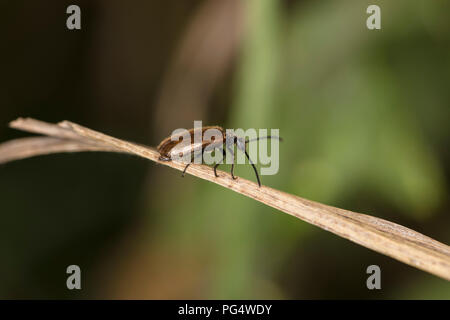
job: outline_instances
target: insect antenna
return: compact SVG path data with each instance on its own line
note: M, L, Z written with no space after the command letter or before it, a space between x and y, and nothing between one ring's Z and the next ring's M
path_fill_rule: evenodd
M255 174L256 175L259 187L261 187L261 184L258 172L257 171L256 167L250 158L246 150L244 150L245 153L248 159L254 170Z
M251 139L246 139L245 142L246 143L254 141L257 141L265 139L278 139L279 141L283 141L283 138L279 137L280 136L268 135L270 136L259 137Z
M245 147L247 145L247 141L246 140L243 150L238 144L237 146L240 150L244 152L246 156L253 168L258 182L259 187L261 187L261 183L260 180L259 175L258 173L255 165L251 159Z

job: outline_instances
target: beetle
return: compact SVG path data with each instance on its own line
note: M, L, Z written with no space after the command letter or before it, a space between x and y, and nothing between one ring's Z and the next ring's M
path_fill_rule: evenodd
M206 126L187 130L191 139L191 144L182 144L180 140L172 140L172 135L166 138L156 147L160 155L159 160L164 161L170 161L178 157L185 155L191 155L191 160L195 157L194 154L201 155L206 151L211 151L217 148L222 150L224 160L226 157L226 149L232 156L231 172L230 173L233 180L238 179L234 174L234 144L240 150L244 152L255 173L259 187L261 187L260 179L255 165L251 159L246 149L246 147L249 142L265 139L270 139L275 138L282 142L281 137L271 135L252 139L246 139L238 137L234 134L228 133L220 126ZM220 134L220 138L208 140L203 139L205 132L211 129L217 130ZM213 168L215 176L218 177L217 168L223 161L220 163L216 163ZM194 141L194 136L201 134L202 140L199 142ZM191 162L189 162L184 169L182 175L184 178L185 173Z

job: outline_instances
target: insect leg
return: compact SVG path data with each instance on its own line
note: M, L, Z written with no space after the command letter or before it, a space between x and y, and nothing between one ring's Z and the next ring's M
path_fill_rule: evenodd
M195 159L199 157L199 156L203 156L204 149L203 151L202 149L202 152L196 155L194 154L196 153L192 153L191 162L188 163L185 167L182 174L182 176L183 178L185 174L187 169L193 161Z
M229 152L231 153L232 157L231 174L233 180L238 179L234 176L234 172L235 156L234 152L230 147L230 146L226 145L228 146L226 146Z
M222 163L218 163L214 166L214 171L215 177L218 177L217 171L216 171L218 166ZM223 158L222 162L223 164L224 162L224 161L226 158L226 152L224 148L222 147L223 154Z
M182 177L186 176L185 175L185 173L187 169L191 163L188 163L185 167L182 173Z

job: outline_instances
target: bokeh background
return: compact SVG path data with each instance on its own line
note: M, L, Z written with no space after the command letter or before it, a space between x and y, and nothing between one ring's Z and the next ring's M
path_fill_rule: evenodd
M175 128L191 128L195 119L229 128L278 128L285 140L281 146L279 174L261 177L266 185L313 200L394 221L446 243L450 243L449 187L450 171L450 2L443 0L350 1L276 0L61 1L0 1L1 68L0 87L0 142L29 135L9 129L6 123L22 115L53 122L66 119L124 139L155 146ZM450 299L450 283L381 255L211 183L188 176L182 179L179 172L132 156L98 153L51 155L0 165L0 298L251 299L381 298ZM72 32L66 28L66 9L71 3L81 6L82 30ZM371 291L366 288L366 268L373 263L382 269L382 290ZM382 30L371 31L366 28L366 9L371 3L381 6ZM66 268L75 263L82 269L82 290L66 290ZM250 166L237 166L237 175L254 179Z

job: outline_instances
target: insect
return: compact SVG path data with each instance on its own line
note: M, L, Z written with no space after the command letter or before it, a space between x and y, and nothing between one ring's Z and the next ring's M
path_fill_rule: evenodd
M259 137L252 139L246 139L238 137L236 135L228 133L220 126L207 126L188 130L191 139L191 143L187 145L179 142L182 140L172 140L172 136L167 137L158 145L157 150L160 154L159 160L164 161L170 161L183 155L191 155L191 160L195 157L194 154L201 155L206 151L211 151L217 148L222 150L223 154L223 160L226 158L226 149L232 155L231 172L231 176L233 180L238 179L234 174L234 157L234 145L245 154L255 173L259 187L261 185L260 178L254 163L251 159L246 149L246 147L249 142L265 139L270 139L275 138L281 141L283 140L277 136L269 136ZM205 132L211 129L217 130L220 134L220 139L212 139L204 139ZM214 174L218 178L217 167L224 162L214 164ZM194 135L201 135L202 138L200 142L194 142ZM187 169L191 163L190 161L185 167L182 174L183 177Z

